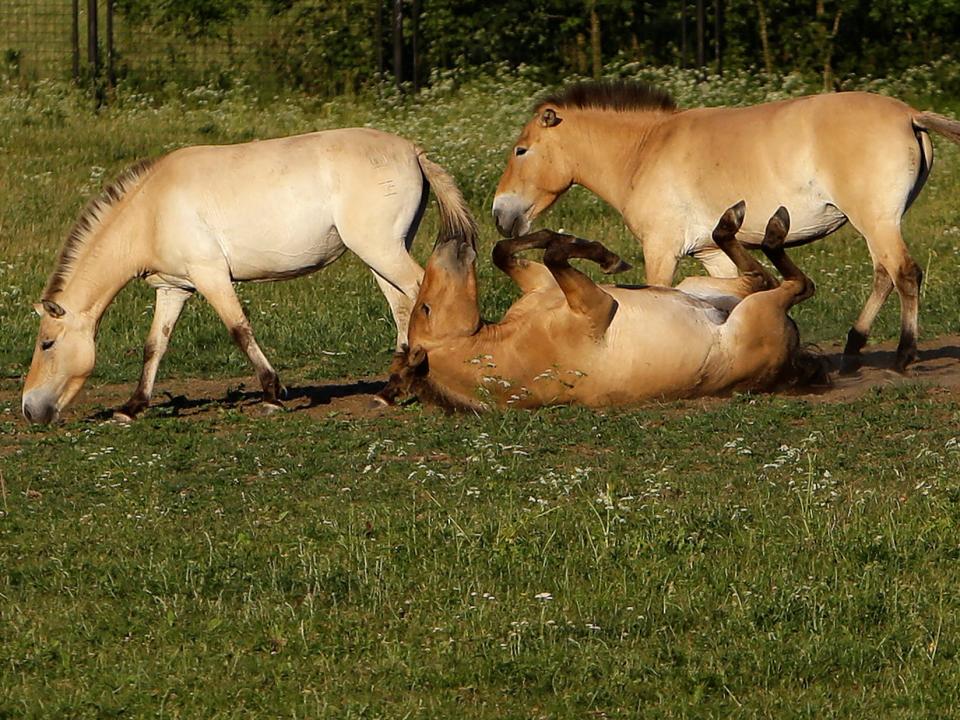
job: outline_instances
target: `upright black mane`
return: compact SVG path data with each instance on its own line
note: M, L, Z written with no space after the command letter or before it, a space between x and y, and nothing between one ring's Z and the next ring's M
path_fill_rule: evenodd
M585 81L573 83L558 91L542 97L536 104L535 108L539 109L546 105L551 105L558 108L607 109L620 112L635 110L648 110L675 111L677 107L676 101L669 93L653 85L641 81L613 80L611 81Z

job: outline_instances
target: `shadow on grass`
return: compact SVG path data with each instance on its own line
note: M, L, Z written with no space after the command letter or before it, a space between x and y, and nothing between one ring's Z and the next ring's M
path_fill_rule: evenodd
M163 393L164 401L155 400L145 412L154 417L196 415L219 409L237 409L256 406L262 403L262 393L260 389L249 389L242 383L235 387L228 387L224 397L210 397L210 390L199 390L199 396L175 395L168 392ZM350 382L288 387L281 398L287 412L297 412L309 410L315 407L329 405L336 400L362 395L374 395L385 387L385 380L360 380ZM88 420L101 421L112 419L115 408L110 407L88 416ZM371 408L383 406L371 398L370 402Z

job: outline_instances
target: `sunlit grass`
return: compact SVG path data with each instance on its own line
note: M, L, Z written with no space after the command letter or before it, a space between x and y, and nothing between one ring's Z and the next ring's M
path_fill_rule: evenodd
M487 214L504 157L540 86L523 74L438 89L420 103L396 98L318 103L307 97L254 98L251 92L200 90L169 98L126 96L96 115L83 97L58 84L0 96L0 431L0 717L730 717L926 717L950 714L960 676L957 660L960 408L954 396L909 388L878 391L848 405L818 405L795 399L744 396L719 402L677 403L606 413L569 408L452 418L415 406L375 420L293 413L258 418L224 408L196 421L149 413L130 428L78 419L48 430L23 425L14 395L31 356L37 321L32 309L61 242L87 197L134 160L193 143L242 141L335 126L374 125L413 138L456 176L482 225L482 311L497 318L517 293L485 258L496 237ZM386 305L362 263L347 257L311 278L239 288L262 346L280 370L320 379L383 373L395 335ZM908 244L926 274L921 321L926 336L958 331L959 149L936 139L937 167L904 226ZM807 341L841 339L870 289L871 271L863 241L848 230L793 252L821 292L794 312ZM251 376L248 365L202 299L190 303L160 373L169 378ZM146 288L134 282L108 311L100 333L97 381L135 382L153 300ZM623 281L642 281L642 256L618 217L584 190L573 190L543 219L545 224L604 241L638 266ZM733 77L700 88L710 102L799 91L793 84ZM698 87L682 75L660 73L685 104L695 104ZM893 300L877 320L876 337L893 337L900 325ZM432 208L414 250L424 260L436 227ZM960 115L960 105L921 87L936 110Z

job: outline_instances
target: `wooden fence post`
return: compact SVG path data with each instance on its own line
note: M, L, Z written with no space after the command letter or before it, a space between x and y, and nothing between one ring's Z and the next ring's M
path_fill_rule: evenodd
M114 0L107 0L106 5L106 51L107 81L110 88L113 89L116 84L116 78L114 64Z

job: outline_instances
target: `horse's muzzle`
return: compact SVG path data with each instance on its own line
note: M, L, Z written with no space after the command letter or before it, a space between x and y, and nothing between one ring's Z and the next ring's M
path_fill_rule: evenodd
M46 398L38 397L31 393L23 396L22 411L25 418L28 422L36 424L49 424L53 422L57 419L58 413L55 403Z
M530 223L525 214L530 206L525 206L521 199L514 193L506 193L495 198L492 209L494 221L498 231L504 238L514 238L529 231Z

